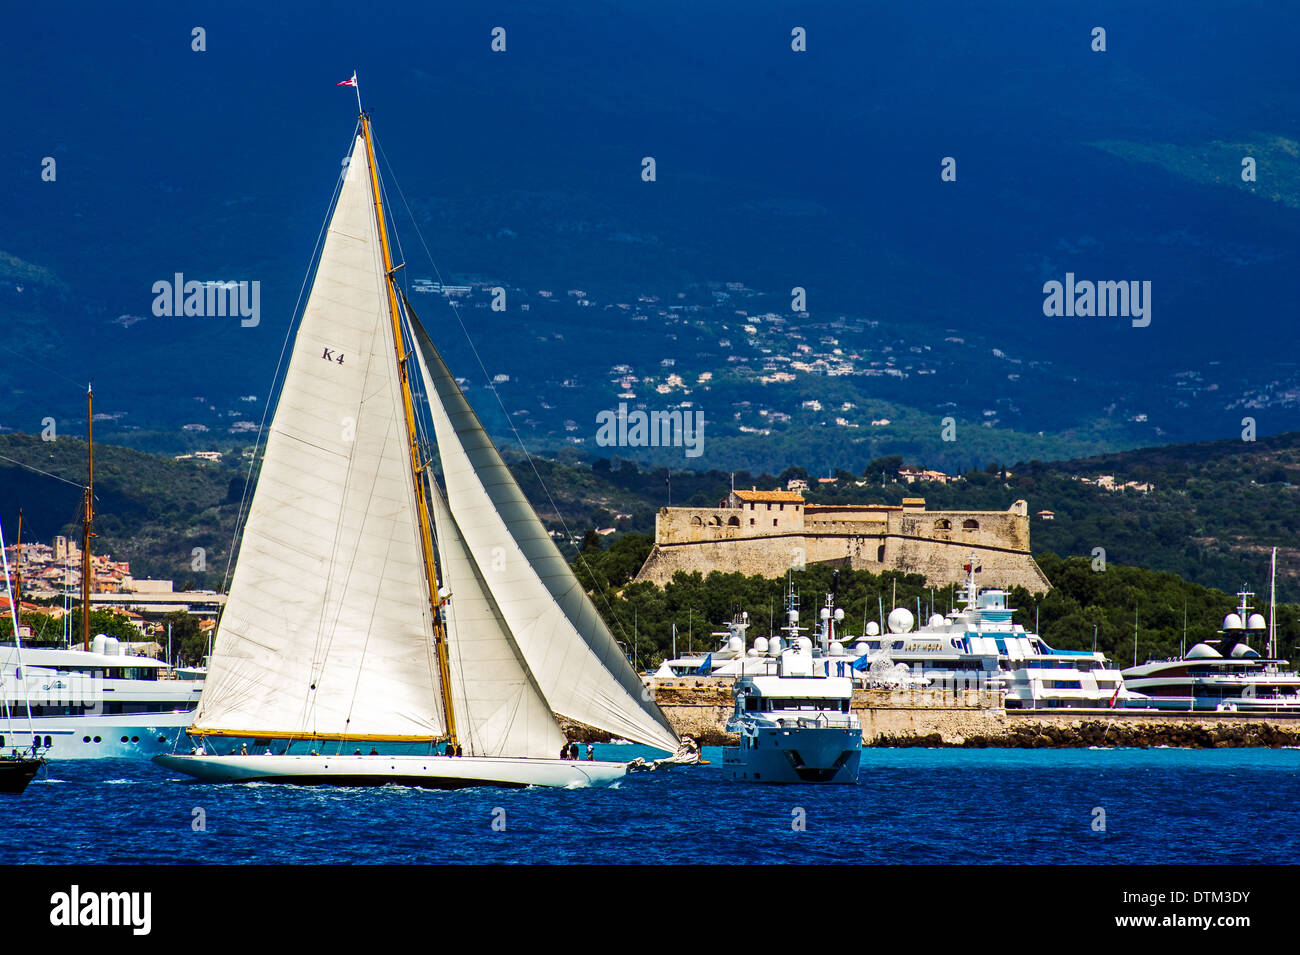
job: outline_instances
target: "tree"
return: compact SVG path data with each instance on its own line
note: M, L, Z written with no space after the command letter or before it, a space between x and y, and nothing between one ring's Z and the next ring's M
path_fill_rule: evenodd
M170 624L171 630L171 641L177 665L199 665L208 652L208 636L200 629L198 620L185 611L174 611L163 618L164 629Z
M898 470L904 466L904 459L899 455L892 455L874 459L869 462L863 473L864 477L871 478L882 473L889 475L896 475Z
M90 616L90 635L92 639L100 633L124 642L139 642L142 638L141 633L127 618L112 611L91 609ZM72 631L74 644L80 643L83 633L81 608L72 609Z

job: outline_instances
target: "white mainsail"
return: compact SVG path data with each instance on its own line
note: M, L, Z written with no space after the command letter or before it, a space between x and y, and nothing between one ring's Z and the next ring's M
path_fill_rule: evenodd
M437 532L440 584L450 592L442 611L447 630L450 681L458 738L467 755L555 758L566 740L514 644L509 629L487 587L481 569L468 548L433 478L426 470L433 519Z
M408 320L422 359L420 366L428 399L450 509L468 549L490 564L483 578L538 687L554 712L629 740L675 751L679 740L661 710L655 704L506 467L419 320L411 313Z
M275 414L195 725L200 731L270 735L315 734L346 737L429 738L445 733L432 621L382 257L364 139L358 135L330 225Z

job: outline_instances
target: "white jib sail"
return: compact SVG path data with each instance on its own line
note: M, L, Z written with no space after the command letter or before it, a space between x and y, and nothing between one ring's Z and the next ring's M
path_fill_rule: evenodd
M231 586L194 725L201 729L268 734L311 733L348 736L429 737L444 733L440 685L389 308L364 141L358 135L329 229L270 431Z
M450 594L443 606L452 697L458 738L467 755L556 758L566 740L550 709L533 680L485 583L483 572L467 546L431 474L427 472L433 520L437 534L440 583Z
M646 689L509 472L418 319L410 315L410 324L422 359L421 370L430 407L450 509L469 549L484 562L484 579L528 667L552 711L623 738L674 752L679 742L675 732Z

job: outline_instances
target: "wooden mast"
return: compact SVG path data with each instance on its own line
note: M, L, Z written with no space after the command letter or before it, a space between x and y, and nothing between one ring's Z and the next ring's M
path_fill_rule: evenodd
M408 354L404 349L397 299L393 285L394 268L386 232L385 220L372 140L369 116L363 112L360 117L372 187L372 193L386 279L386 287L405 417L412 476L430 603L433 616L435 652L437 656L449 744L454 747L458 743L447 654L446 635L441 613L435 556L430 527L430 517L422 477L426 464L421 462L407 363Z
M88 483L84 491L84 500L82 547L82 581L83 649L88 652L90 648L90 600L92 567L91 560L91 542L93 533L93 388L88 384L87 397L88 421Z

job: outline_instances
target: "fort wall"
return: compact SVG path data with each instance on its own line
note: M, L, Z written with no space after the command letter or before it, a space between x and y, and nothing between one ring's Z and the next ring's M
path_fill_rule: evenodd
M1028 506L1019 500L1006 511L927 511L922 499L905 499L904 505L808 505L799 500L763 500L777 492L734 492L730 501L713 508L661 508L656 517L655 546L637 577L664 586L677 571L707 573L713 571L779 577L789 569L822 563L878 572L886 569L921 574L935 587L965 581L964 566L972 556L982 565L981 584L1002 587L1023 586L1033 592L1045 592L1050 584L1030 555Z

